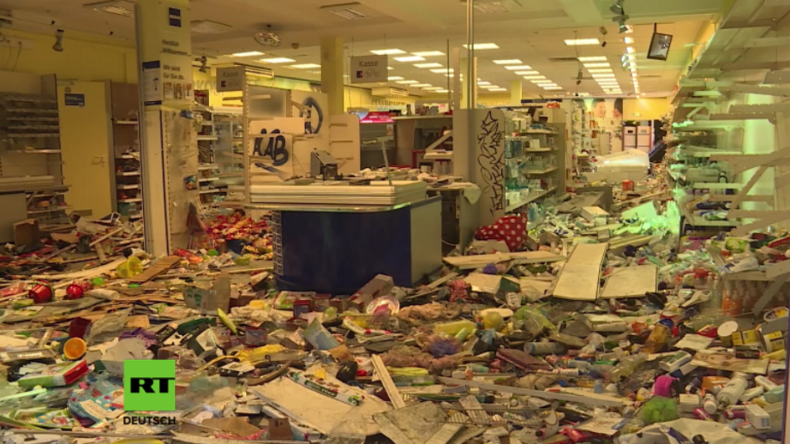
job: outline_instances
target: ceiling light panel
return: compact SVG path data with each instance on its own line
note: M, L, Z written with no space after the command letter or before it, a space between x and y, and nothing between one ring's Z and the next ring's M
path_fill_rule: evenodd
M400 76L390 76L389 78L388 76L388 81L404 80L404 78Z
M556 90L561 90L564 88L557 86L555 87L547 87L543 89L548 90L553 90L558 91Z
M442 56L446 55L443 52L439 51L424 51L420 52L412 52L411 54L416 55L414 56L427 57Z
M322 66L318 64L309 63L305 64L290 65L289 68L298 69L310 69L319 68Z
M249 57L260 56L264 55L264 53L259 51L249 51L247 52L242 52L231 54L227 57Z
M491 83L487 81L478 81L478 86L486 86L491 85Z
M592 38L590 39L568 39L564 40L565 44L569 46L576 46L593 45L597 45L601 42L596 38Z
M281 57L278 57L274 58L269 58L261 59L258 61L265 63L275 64L284 63L290 63L295 62L295 60L287 58Z
M393 55L406 54L406 52L402 50L398 49L383 49L379 50L375 50L369 51L372 53L378 55Z
M484 50L499 49L498 45L494 43L473 43L473 48L475 51L480 50ZM464 48L469 49L468 45L464 44Z
M541 74L537 71L518 71L514 73L517 75L524 76L540 75L538 74Z
M412 87L427 88L432 87L432 84L422 83L418 84L414 84L410 86Z
M490 92L504 92L508 90L505 88L492 88L487 90Z
M517 59L510 59L506 60L495 60L492 62L498 65L519 65L523 63L521 60Z
M406 56L402 57L394 57L394 60L401 62L415 62L424 61L426 60L422 57L418 56Z
M592 74L590 75L594 78L614 78L616 74L612 73L597 73L596 74Z
M534 76L524 76L524 79L527 80L535 81L536 80L545 80L546 78L547 77L543 76L538 75L536 76L532 75Z
M419 84L419 82L415 80L398 80L400 81L395 81L397 82L395 83L408 85L413 84Z
M606 61L608 57L604 56L590 56L586 57L578 57L579 62L591 62Z
M455 71L451 68L444 68L440 69L431 69L430 71L434 73L441 73L443 74L448 73L452 73Z
M614 71L610 68L603 68L599 69L588 69L588 72L592 74L601 73L611 73Z
M426 87L422 89L424 89L428 91L433 91L445 89L442 87Z
M608 62L606 63L584 63L584 66L588 68L603 67L609 67L611 66Z
M508 65L510 66L505 66L505 69L513 71L520 70L530 70L531 68L531 66L527 65Z
M415 67L423 69L430 68L440 68L443 66L439 63L421 63L417 64L414 64Z
M634 38L632 37L625 37L624 39L624 43L627 44L633 44L634 42Z

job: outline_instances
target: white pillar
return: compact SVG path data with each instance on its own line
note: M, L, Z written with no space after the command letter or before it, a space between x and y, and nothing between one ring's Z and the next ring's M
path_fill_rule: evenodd
M190 196L183 184L183 178L192 173L190 167L193 163L197 175L197 159L180 169L178 163L184 159L173 158L169 151L174 147L182 153L184 146L195 143L190 136L182 137L174 136L166 121L172 122L174 113L190 109L193 99L192 61L190 27L189 0L137 0L135 12L137 43L137 55L140 102L140 133L143 204L145 227L145 250L157 256L168 254L175 248L187 245L173 245L173 232L184 235L186 219L182 219L188 210Z
M515 80L510 81L510 105L517 106L521 105L521 101L523 92L523 85L521 79Z
M322 92L327 94L329 108L328 115L341 115L345 113L344 100L344 53L343 40L341 37L321 38L321 80Z

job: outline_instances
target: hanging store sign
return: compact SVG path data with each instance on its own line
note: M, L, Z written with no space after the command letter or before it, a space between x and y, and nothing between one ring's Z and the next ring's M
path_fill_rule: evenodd
M216 92L241 91L244 89L245 79L245 67L232 67L230 68L221 68L217 69L216 80L217 78Z
M388 57L384 55L382 56L369 56L351 57L350 81L352 84L382 82L387 82L388 78Z

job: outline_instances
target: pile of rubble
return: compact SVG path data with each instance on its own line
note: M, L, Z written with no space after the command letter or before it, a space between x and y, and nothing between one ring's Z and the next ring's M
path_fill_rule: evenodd
M709 240L707 243L678 238L651 202L613 217L596 205L601 197L578 197L566 205L568 212L530 208L535 212L525 244L533 251L511 252L506 240L476 241L470 250L476 254L445 257L446 267L417 289L395 286L391 277L379 274L350 297L278 290L271 274L265 224L230 218L205 229L204 248L153 259L134 247L139 232L132 226L107 227L59 241L47 250L8 255L0 331L0 421L6 441L20 444L31 435L37 444L65 440L159 439L204 444L216 440L326 441L335 443L393 442L397 444L616 442L629 443L753 443L780 439L784 406L786 297L768 298L756 319L723 312L719 282L743 271L768 274L766 266L783 264L790 237ZM97 256L86 261L63 258L73 253ZM81 243L96 250L75 253Z

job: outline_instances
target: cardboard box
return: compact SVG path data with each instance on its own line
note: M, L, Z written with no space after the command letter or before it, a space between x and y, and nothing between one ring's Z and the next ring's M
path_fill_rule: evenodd
M224 279L221 277L215 281L212 279L196 279L194 284L187 285L184 291L184 300L187 307L199 310L201 314L216 314L218 308L226 312L229 312L230 296L230 277Z
M595 206L582 207L582 216L590 222L594 222L598 218L607 218L609 215L609 213L599 207Z
M31 245L40 242L40 233L38 220L34 219L26 219L14 224L14 242L16 246Z

